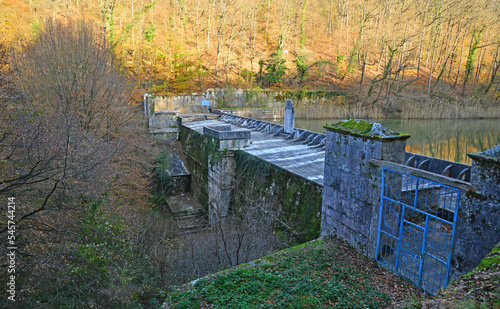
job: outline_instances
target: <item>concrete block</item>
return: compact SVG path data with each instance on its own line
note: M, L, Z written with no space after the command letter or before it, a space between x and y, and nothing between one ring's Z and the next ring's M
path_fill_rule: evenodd
M245 129L241 129L231 130L229 125L226 126L203 127L203 133L213 137L220 140L226 140L233 139L231 140L240 139L250 139L251 133L249 130ZM229 129L226 128L229 127Z

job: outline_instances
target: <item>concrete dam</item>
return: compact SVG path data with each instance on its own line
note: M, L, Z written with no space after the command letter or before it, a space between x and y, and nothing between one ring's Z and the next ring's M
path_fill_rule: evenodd
M295 128L290 118L282 125L221 113L187 118L174 111L150 114L150 132L164 139L180 140L191 175L190 188L192 194L202 206L210 223L222 220L231 208L232 203L243 202L245 198L269 205L278 213L281 224L299 243L325 235L335 234L365 254L431 293L447 285L448 281L472 269L500 240L500 145L482 153L468 154L474 160L471 166L404 152L408 135L394 132L377 124L368 124L370 131L359 130L366 121L350 120L327 127L327 133L323 134Z

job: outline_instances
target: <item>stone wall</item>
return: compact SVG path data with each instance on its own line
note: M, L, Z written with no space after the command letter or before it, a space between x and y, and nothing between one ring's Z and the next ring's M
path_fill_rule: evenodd
M315 239L320 236L322 195L322 186L312 181L308 180L243 151L238 151L235 155L237 181L235 185L235 191L240 194L234 194L234 202L245 203L245 198L254 198L260 203L266 204L272 209L277 212L280 222L280 227L288 233L292 234L297 242L303 242Z
M465 191L461 192L461 196L457 224L455 248L452 258L452 277L456 277L465 273L476 267L500 240L500 145L482 153L468 154L473 160L471 171L471 184L475 187L477 192L471 191Z
M158 111L151 113L151 114L148 120L149 122L149 130L152 135L164 141L171 142L177 141L179 137L179 133L180 119L179 117L180 113L178 110L170 110L168 111Z
M208 215L209 203L208 172L209 156L209 149L212 142L210 137L185 127L181 125L180 130L179 139L182 145L189 171L191 172L191 185L190 183L191 192L196 200L200 203Z
M251 90L247 91L242 89L208 89L203 93L194 93L182 94L174 96L148 96L147 103L152 111L169 110L178 110L182 113L199 113L208 111L202 107L202 100L210 101L210 108L238 108L247 107L251 108L259 107L274 108L279 109L284 103L276 100L276 93L271 91L260 91L253 95ZM282 113L281 109L278 110Z
M219 158L214 158L213 154L209 159L208 180L209 206L209 222L213 224L219 219L227 216L229 210L231 198L231 194L233 190L233 184L235 173L234 151L224 151Z
M184 114L187 113L196 113L209 112L201 106L202 99L210 101L210 108L224 108L226 113L233 113L239 116L262 119L283 119L286 101L290 99L294 101L298 118L310 119L333 118L339 118L352 113L351 108L346 104L349 100L346 94L337 92L305 91L277 91L258 89L208 89L202 93L190 93L173 96L158 96L146 94L144 97L144 106L146 115L162 110L177 110ZM339 114L339 110L343 111Z
M380 198L382 185L381 176L381 169L372 163L372 159L386 160L403 164L404 160L406 141L409 136L376 137L372 135L355 133L346 130L331 128L327 128L322 214L321 235L335 234L347 241L356 248L371 257L375 256L378 232Z
M169 195L177 195L186 193L190 191L190 187L191 175L187 170L181 158L175 154L170 154L169 164L167 170L168 175L171 177L170 181L170 185L164 194Z
M440 175L443 169L438 167L439 173L435 174L425 169L418 169L403 165L405 157L405 140L408 136L379 137L337 128L328 128L327 132L321 235L336 234L370 257L375 258L379 225L379 217L382 180L382 166L399 172L440 183L460 190L459 208L457 214L454 248L451 256L450 279L453 279L475 268L500 240L500 146L478 154L468 154L473 160L470 183L460 180L458 171L470 168L459 166L447 176ZM437 162L444 167L451 165L444 162Z
M284 112L282 107L277 108L273 108L263 109L256 108L248 109L226 110L216 109L213 111L216 113L222 113L237 116L250 118L255 119L270 119L275 121L284 118Z

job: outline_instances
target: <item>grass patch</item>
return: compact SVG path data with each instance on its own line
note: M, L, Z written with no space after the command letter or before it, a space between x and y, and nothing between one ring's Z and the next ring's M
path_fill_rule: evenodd
M315 241L306 245L290 248L260 260L261 264L241 266L210 277L199 280L189 290L172 292L166 299L169 308L302 308L373 308L388 307L391 303L391 297L378 289L379 285L367 269L360 269L340 256L346 253L342 248L336 247L342 251L331 250L335 247L321 241Z

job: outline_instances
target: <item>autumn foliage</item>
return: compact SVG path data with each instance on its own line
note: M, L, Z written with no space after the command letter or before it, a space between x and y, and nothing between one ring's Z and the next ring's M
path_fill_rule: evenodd
M428 95L465 95L475 92L496 98L499 86L497 74L499 63L499 9L495 2L484 0L461 1L457 0L421 0L399 1L371 0L325 0L309 1L305 0L249 1L240 0L126 1L121 0L40 2L35 5L12 0L1 2L4 17L0 31L7 42L15 47L21 42L35 40L45 18L55 19L68 16L83 16L98 23L123 66L128 68L149 91L177 92L199 90L214 86L253 87L257 86L294 88L307 86L311 89L331 89L346 88L379 101L422 93Z
M144 157L147 163L148 142L142 121L135 116L132 104L132 87L126 77L115 65L112 54L92 24L82 21L68 20L64 22L48 22L33 43L29 43L9 59L6 49L2 48L0 55L0 118L0 196L3 201L15 197L16 208L9 218L15 226L14 232L1 219L0 234L5 240L7 235L14 235L17 287L16 303L7 299L5 289L1 293L0 304L21 308L54 307L88 307L95 303L107 307L130 301L131 295L136 295L142 284L132 285L130 277L140 283L142 277L134 260L132 229L127 228L127 220L133 222L134 218L123 205L134 205L140 210L146 204L147 180L147 167L136 164L138 155ZM0 273L6 278L8 264L2 259ZM5 257L9 251L2 245L1 255ZM7 218L7 209L2 206L2 217Z

